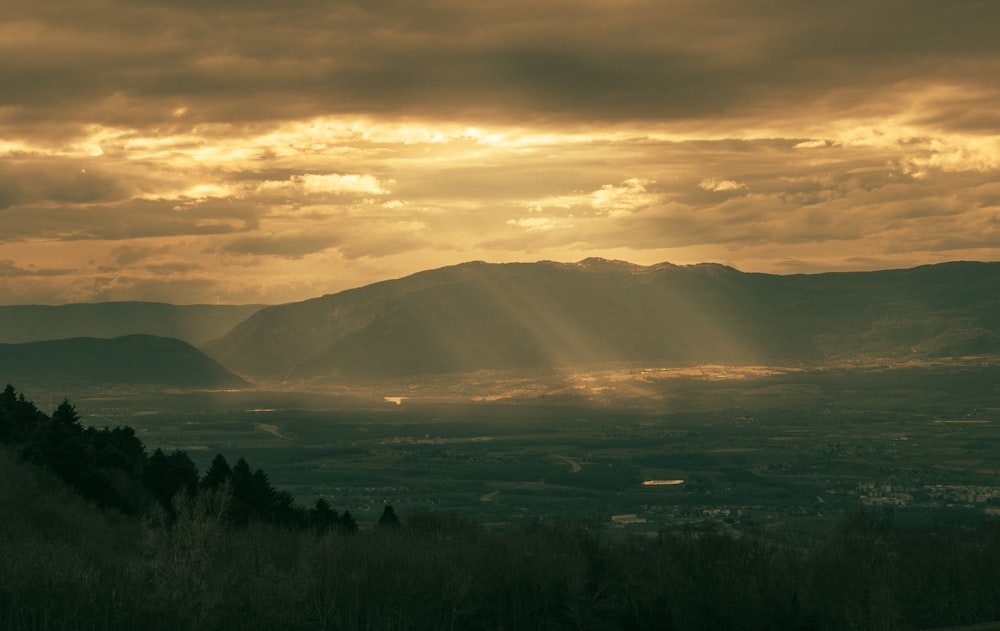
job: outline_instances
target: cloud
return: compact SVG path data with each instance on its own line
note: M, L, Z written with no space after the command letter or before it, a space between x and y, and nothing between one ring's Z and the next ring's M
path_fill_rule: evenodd
M962 90L979 85L958 108L942 100L929 104L944 112L973 111L972 121L957 121L964 127L989 124L998 46L992 30L1000 10L988 2L945 3L917 0L899 12L890 5L850 0L807 8L797 3L723 0L663 2L639 0L622 5L593 0L535 3L519 0L488 6L439 0L419 3L296 3L295 8L264 3L161 4L154 12L123 0L104 0L84 13L66 0L57 0L42 8L25 0L17 0L5 11L4 58L17 60L0 68L7 122L38 130L45 121L78 128L92 122L140 128L215 121L240 124L352 113L447 119L471 115L509 123L525 119L624 120L685 120L762 114L782 103L782 114L821 120L830 109L874 108L925 85L947 82ZM945 125L948 117L924 117Z
M659 199L658 195L648 192L646 187L654 183L654 181L638 178L631 178L626 180L620 186L606 185L590 194L590 205L595 209L611 217L617 217L625 215L655 203Z
M545 217L527 217L529 218L514 219L508 220L506 224L524 229L527 232L542 232L552 230L558 227L572 227L572 224L566 223L562 220Z
M45 203L74 204L116 201L128 197L129 187L123 182L106 172L92 161L55 159L42 157L15 157L0 161L0 209L23 204Z
M181 205L165 201L134 200L118 204L99 204L77 207L70 205L46 206L20 206L7 209L4 215L10 227L0 234L0 242L30 239L44 239L62 241L91 240L120 240L170 236L199 235L220 235L253 229L258 224L257 209L247 204L208 199Z
M258 192L267 194L276 193L307 195L321 195L326 194L339 195L348 194L375 195L379 196L386 195L390 192L386 187L387 183L381 182L372 175L362 174L338 174L317 174L293 175L286 181L278 181L268 180L261 183L257 188Z
M228 254L250 255L257 256L264 255L295 259L299 259L309 254L320 252L335 246L342 240L336 236L311 233L292 233L286 234L258 235L243 237L230 241L221 247L221 251Z
M29 277L46 277L63 276L71 274L76 270L71 269L47 268L40 268L34 265L22 266L10 260L0 260L0 277L6 278Z
M746 184L730 180L718 180L714 178L705 178L697 185L704 190L715 192L723 192L743 190L747 188Z
M993 30L1000 16L997 3L912 0L903 4L847 0L815 6L789 0L560 0L493 3L299 0L294 3L95 0L91 2L8 0L0 32L0 259L7 261L3 300L41 296L43 286L65 299L154 294L159 281L166 297L188 289L210 302L218 297L305 298L349 282L354 284L468 259L511 260L542 257L569 260L606 255L649 263L674 257L710 258L762 270L855 269L870 265L995 256L1000 174L1000 43ZM72 270L74 276L45 275L44 270Z
M172 249L168 246L161 246L135 245L128 244L115 247L111 250L110 254L116 266L124 266L133 264L152 257L169 253Z

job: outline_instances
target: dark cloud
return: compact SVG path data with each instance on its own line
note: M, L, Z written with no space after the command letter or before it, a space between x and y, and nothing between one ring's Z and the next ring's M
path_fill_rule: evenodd
M155 247L149 246L127 245L123 245L115 247L111 251L111 256L116 266L125 266L130 265L154 256L166 254L172 250L169 246L161 246Z
M849 0L820 4L786 0L528 0L476 4L465 0L304 0L130 1L7 0L0 30L0 255L6 300L41 296L43 281L64 299L157 295L169 301L184 291L265 301L321 294L332 276L360 282L467 259L583 258L597 254L652 262L678 253L771 270L809 270L994 255L1000 204L999 38L1000 5L990 0ZM84 281L58 275L77 266Z
M49 277L64 276L76 272L72 269L46 268L39 268L33 265L22 266L10 260L0 260L0 277L5 278L32 277Z
M163 276L184 275L189 275L190 273L203 270L205 267L199 264L179 261L146 265L143 269L155 275Z
M263 256L274 256L293 259L298 259L310 254L323 251L337 245L342 239L332 235L323 235L314 233L261 235L239 238L231 241L221 247L221 251L228 254Z
M258 226L258 210L250 204L221 200L209 199L189 202L134 200L119 204L97 204L80 207L71 205L43 206L21 206L7 209L2 215L8 226L0 236L0 242L40 238L69 241L84 240L117 240L190 235L216 235L248 231Z
M115 177L106 173L91 160L39 158L33 159L16 158L0 162L0 209L17 205L43 202L66 203L89 203L113 201L128 198L129 189Z
M434 118L479 111L493 118L645 119L668 120L744 114L781 116L780 109L877 107L908 82L979 86L983 92L970 97L973 114L954 123L961 126L991 126L997 120L990 114L999 45L994 30L1000 7L992 2L939 2L930 0L846 1L818 5L774 0L642 1L611 3L600 0L537 3L520 0L490 5L453 1L349 3L136 3L106 0L85 10L66 0L40 4L19 0L5 14L15 36L0 46L7 62L0 67L1 101L12 120L90 119L102 123L149 125L169 122L174 108L187 105L190 120L252 121L346 112L390 112ZM949 125L949 119L928 112L930 119Z

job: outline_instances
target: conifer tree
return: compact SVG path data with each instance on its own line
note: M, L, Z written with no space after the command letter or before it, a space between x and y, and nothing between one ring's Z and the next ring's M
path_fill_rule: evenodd
M232 475L232 471L230 466L223 455L220 453L215 456L201 481L201 486L206 489L216 489L229 481Z
M302 508L295 505L294 497L287 491L282 490L275 493L274 500L273 514L275 521L283 525L299 527L304 525L307 515Z
M310 521L318 534L322 534L328 531L339 523L339 515L324 498L318 498L314 507L310 512Z
M0 443L6 443L11 442L14 437L16 424L14 414L15 407L17 401L16 392L12 385L8 384L4 390L0 393Z
M49 418L30 401L26 400L23 393L17 393L13 386L8 384L0 397L0 439L7 443L25 443L37 438L37 434ZM6 416L7 423L3 422Z
M161 449L157 448L149 458L143 476L143 484L164 509L168 511L172 509L172 498L176 494L176 490L169 462Z
M148 458L142 478L145 487L168 513L173 513L173 498L180 492L184 492L188 495L193 494L198 482L198 475L197 468L184 451L175 451L167 456L161 449L157 448L152 455Z
M0 411L12 411L17 399L17 394L15 389L11 384L7 384L2 393L0 393Z
M267 475L262 469L258 468L251 475L248 489L247 500L251 509L251 513L260 519L273 519L275 512L277 494L271 484Z
M69 403L68 399L64 397L64 400L60 403L52 414L51 419L56 422L67 425L78 425L80 419L79 415L76 411L75 406Z
M179 489L185 490L189 495L194 493L198 484L199 478L199 474L196 466L184 450L176 450L169 454L166 459L171 468L172 475L179 485Z
M342 533L351 534L357 532L358 528L357 523L351 514L349 510L345 510L340 517L338 528Z
M242 456L233 467L231 475L230 487L233 499L232 516L234 523L243 524L248 522L253 512L259 512L260 506L254 506L251 495L252 473L247 461Z
M392 506L390 505L386 505L377 523L380 526L398 526L400 522Z

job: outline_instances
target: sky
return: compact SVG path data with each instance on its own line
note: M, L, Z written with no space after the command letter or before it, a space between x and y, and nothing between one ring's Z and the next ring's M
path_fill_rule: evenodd
M994 0L510 0L488 3L469 0L3 0L0 28L0 304L149 300L179 303L279 303L300 300L463 261L575 261L594 256L643 264L717 262L748 271L788 274L909 267L950 260L1000 260L1000 4Z

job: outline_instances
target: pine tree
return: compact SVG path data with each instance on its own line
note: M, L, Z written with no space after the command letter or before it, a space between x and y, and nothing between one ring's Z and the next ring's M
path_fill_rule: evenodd
M49 467L67 482L76 482L80 480L82 470L87 463L87 455L84 450L83 429L79 423L79 417L74 406L65 399L56 409L52 415L36 425L24 453L29 460ZM17 405L24 410L35 407L24 400L22 393Z
M79 415L76 411L75 406L69 403L68 399L64 397L64 399L52 414L51 418L53 421L67 425L78 425L80 419Z
M262 469L258 468L253 473L250 479L247 499L251 512L256 518L264 520L274 520L277 494L271 484L267 475Z
M149 458L143 476L143 483L146 488L153 496L156 501L168 512L172 510L172 498L176 494L176 490L169 462L161 449L157 448Z
M199 474L196 466L184 450L176 450L167 456L167 461L170 465L173 479L177 481L179 489L184 490L190 495L194 494L198 484L199 478Z
M339 524L340 519L338 514L325 499L319 498L316 502L315 506L310 512L310 522L316 530L318 534L323 534Z
M274 518L276 522L286 526L300 527L304 525L308 516L306 512L302 508L295 505L294 497L287 491L282 490L275 493L274 509Z
M231 476L230 486L233 498L232 515L235 524L246 524L249 520L255 508L252 503L252 472L247 461L242 456L233 468Z
M357 523L351 514L349 510L345 510L343 514L340 516L340 520L338 526L339 531L343 533L350 534L357 532L358 528Z
M201 486L206 489L216 489L229 481L232 475L232 471L224 456L220 453L215 456L201 481Z
M9 383L0 395L0 443L6 443L11 442L14 436L16 424L14 414L15 407L17 402L16 390Z
M386 505L377 523L380 526L398 526L400 522L392 506L390 505Z
M178 493L183 492L188 495L193 494L198 482L198 475L196 467L184 451L175 451L168 456L161 449L157 448L152 455L148 458L142 478L145 487L168 513L173 514L173 499Z

